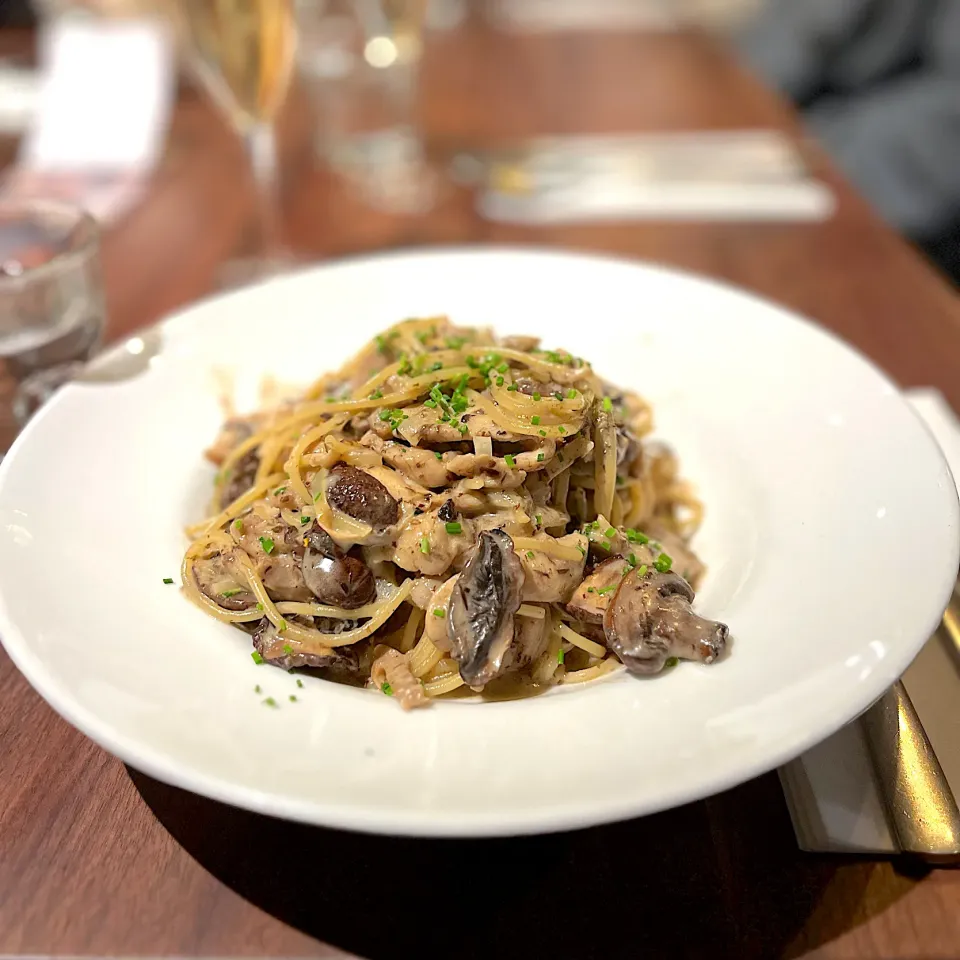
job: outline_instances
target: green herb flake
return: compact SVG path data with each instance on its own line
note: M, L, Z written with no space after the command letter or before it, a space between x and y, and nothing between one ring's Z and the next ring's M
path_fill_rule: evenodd
M519 390L518 389L517 385L512 383L506 388L510 392L516 392Z
M298 699L295 695L291 694L287 697L289 701L295 703L299 700Z
M303 688L304 685L301 679L297 678L296 683L298 688Z
M645 564L639 567L637 571L638 576L642 577L646 575L648 571L648 566Z
M276 708L278 706L276 700L272 696L264 699L262 702L265 705L272 708Z
M174 579L169 577L165 577L164 579L163 577L163 583L167 585L171 585L174 583Z
M656 560L654 565L657 571L661 573L665 573L669 571L672 565L672 558L665 553L661 553Z
M566 428L561 425L557 427L558 433L563 436L566 432Z
M596 592L594 587L588 587L587 589L587 593L592 593Z
M442 461L443 456L441 452L439 451L434 451L434 455L435 457L438 461Z
M263 612L264 608L264 606L261 602L257 602L259 603L256 603L256 610L260 612Z
M287 628L288 625L286 619L281 619L281 621L277 628L279 632L284 632Z
M536 392L532 395L532 399L536 402L538 402L542 400L541 395L537 392Z
M243 519L237 518L234 522L234 527L237 531L242 533L244 529Z
M306 515L301 515L300 522L301 526L308 524L311 520L310 516Z
M420 552L425 555L430 555L430 544L428 539L426 536L422 536L420 540Z
M377 399L381 399L383 397L383 393L382 389L378 389L370 394L368 398L373 400Z
M531 423L534 425L539 426L541 422L541 417L537 415L531 417Z
M545 437L547 436L547 431L543 429L542 429L538 431L538 432L540 436Z
M598 596L602 596L616 589L617 584L613 584L604 588L596 590Z
M538 526L542 526L542 515L538 513L538 514L535 515L535 521L537 525Z
M389 682L386 682L381 685L381 691L384 695L389 696L393 696L393 689Z
M293 648L289 644L285 644L282 649L283 654L286 656L291 656L294 652Z
M274 540L271 538L262 536L258 538L261 546L264 551L268 555L273 552L275 545Z
M671 668L677 666L679 662L679 658L674 656L675 657L670 657L665 661L664 668Z
M498 376L496 380L496 383L498 387L502 387L504 384L504 379L502 376Z
M507 454L504 458L505 462L508 467L512 469L516 466L516 460L513 455Z
M637 566L637 559L635 554L631 553L628 558L628 562L632 568Z
M458 535L462 533L462 524L458 521L453 521L451 522L445 522L445 528L446 532L451 535Z
M258 684L257 684L254 689L254 693L258 694L262 693L262 689L260 685Z
M546 456L542 453L538 453L537 456L537 462L544 462Z
M608 412L612 412L613 406L612 401L610 397L604 397L602 403L602 407L603 411Z
M230 598L244 592L242 588L232 589L226 590L221 592L220 595L225 598Z
M446 617L446 611L442 608L434 608L432 612L434 616L442 619Z
M251 656L255 664L260 665L264 664L264 659L258 651L254 650L251 654Z
M278 496L282 494L287 490L286 486L281 486L274 491L274 496Z
M577 390L573 388L569 388L566 395L567 399L575 399L577 395Z
M630 528L625 531L626 538L629 542L643 545L649 543L649 538L644 534L634 529Z
M558 649L557 660L559 665L564 663L564 651L562 647Z
M526 558L529 559L534 559L535 557L534 551L530 550L529 549L526 553Z
M616 529L611 526L606 529L604 536L610 538L614 537L616 533Z

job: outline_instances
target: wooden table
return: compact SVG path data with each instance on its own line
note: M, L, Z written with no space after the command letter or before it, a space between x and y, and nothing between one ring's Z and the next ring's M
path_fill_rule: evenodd
M390 840L298 827L241 812L154 782L109 757L52 713L0 653L0 954L260 955L502 957L946 958L960 956L960 872L899 872L885 862L800 854L773 774L704 802L622 825L542 838L476 842ZM451 189L430 216L406 219L371 213L330 175L310 172L303 163L303 117L288 122L290 237L312 256L328 258L386 246L471 242L529 242L611 252L672 263L748 287L806 313L849 339L906 385L935 384L960 409L960 307L954 294L819 160L815 161L840 198L838 216L822 225L640 224L521 229L482 223L467 196ZM424 121L434 142L483 144L532 133L757 126L797 130L791 113L705 38L626 35L509 39L472 27L433 42L426 70ZM209 291L218 263L230 253L250 205L238 147L199 99L187 97L178 114L168 157L145 203L105 239L106 278L113 335L124 334Z

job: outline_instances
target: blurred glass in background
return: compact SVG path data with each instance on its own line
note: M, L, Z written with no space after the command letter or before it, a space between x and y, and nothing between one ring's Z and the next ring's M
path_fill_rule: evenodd
M374 208L397 213L424 213L433 203L437 179L427 163L417 115L421 62L429 9L428 0L296 0L296 12L300 35L298 69L314 113L316 157L356 186L365 202Z

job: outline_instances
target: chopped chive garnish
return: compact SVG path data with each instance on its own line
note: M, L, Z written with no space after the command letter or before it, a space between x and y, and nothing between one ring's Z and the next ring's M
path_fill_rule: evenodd
M381 389L377 389L377 390L370 394L368 399L379 399L383 397L383 392Z
M531 417L531 423L538 426L541 422L540 416L536 415Z
M462 532L462 524L458 521L445 522L445 529L448 534L457 535Z
M631 567L636 567L637 563L637 559L635 553L630 553L628 559L628 561Z
M654 565L657 571L661 573L665 573L669 571L672 565L672 558L665 553L661 553L656 560Z
M283 654L287 656L293 655L294 652L292 646L285 644L282 649Z
M298 688L303 688L303 683L301 679L297 678L296 683Z
M616 533L615 528L611 526L606 529L604 536L608 538L612 538Z
M301 526L309 523L311 519L308 515L301 515L300 522Z
M598 595L604 595L616 589L617 584L613 584L609 586L596 591Z
M627 540L633 543L645 544L649 542L649 538L635 529L630 528L625 531L625 533Z
M257 604L256 602L256 610L260 612L264 611L264 607L262 603L258 602Z
M256 665L260 665L264 663L264 659L258 651L254 650L251 654L251 656Z
M535 521L538 526L542 526L542 515L538 513L538 514L535 515Z
M420 552L425 555L430 555L430 546L428 538L426 536L422 536L420 542Z
M287 486L281 486L274 491L274 496L278 496L285 492L287 488L285 487Z
M424 405L430 408L437 408L437 401L430 399L424 400Z
M609 552L611 549L611 544L609 540L602 540L601 543L602 547Z
M532 397L535 402L539 402L541 399L541 395L537 392L535 392L532 396Z
M559 664L564 664L564 652L561 646L558 650L557 659Z
M595 592L595 588L593 587L588 587L587 590L588 593L593 593Z
M537 458L537 462L544 462L546 456L542 453L538 453Z
M258 694L262 693L262 689L260 685L258 684L254 687L254 692Z
M612 412L612 400L608 397L604 397L602 403L602 409L606 412Z
M439 451L434 451L434 455L435 457L438 461L442 461L442 453Z
M496 369L501 373L505 373L508 369L508 364L505 362L503 362L498 365Z
M297 698L294 694L290 694L288 698L290 702L297 702Z
M533 551L529 549L526 553L527 560L528 559L534 559L535 555Z
M566 428L561 425L557 427L558 433L562 435L566 433Z
M282 632L286 630L288 625L286 619L282 619L278 627L278 632Z
M221 592L220 596L226 598L230 598L244 592L242 588L232 589L226 590Z
M542 429L538 431L539 435L545 437L547 436L547 431Z
M261 546L265 553L270 554L274 550L275 544L272 538L262 536L258 538Z
M519 389L518 388L516 384L511 384L506 388L510 392L515 392Z
M504 379L502 376L498 376L496 382L497 386L499 387L504 385Z
M639 567L637 571L638 575L642 577L646 575L648 571L648 566L645 564Z
M507 454L504 458L506 465L510 468L514 468L516 465L516 460L513 455Z
M166 577L164 578L163 579L163 583L169 585L173 584L174 582L173 578Z
M242 533L244 529L243 519L237 518L234 522L234 526L236 530Z
M393 691L392 687L389 682L386 682L381 685L381 692L387 696L393 696Z
M669 657L665 662L664 666L668 668L677 666L679 662L679 658L674 656L675 657Z
M445 610L442 608L433 608L433 614L434 616L442 619L445 618L446 614Z
M319 491L314 495L313 500L315 503L319 501L322 495L322 491Z
M277 706L276 700L272 697L268 697L262 701L264 705L273 708Z
M566 395L567 399L575 399L577 395L576 389L570 388Z

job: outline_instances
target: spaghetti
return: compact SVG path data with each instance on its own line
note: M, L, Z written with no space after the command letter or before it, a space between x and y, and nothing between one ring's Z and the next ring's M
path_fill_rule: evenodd
M686 544L702 518L702 506L679 474L673 453L646 437L652 428L651 408L639 397L603 382L586 361L563 350L545 350L530 337L497 338L490 330L457 327L444 317L404 321L378 336L341 370L316 380L297 403L229 421L208 455L219 467L209 517L191 527L181 573L185 592L203 611L252 634L256 660L352 683L375 685L407 707L470 691L492 693L519 679L527 689L585 681L609 674L621 661L634 672L655 672L673 655L708 661L679 635L702 566Z

